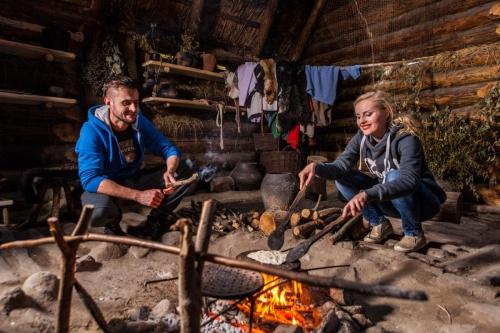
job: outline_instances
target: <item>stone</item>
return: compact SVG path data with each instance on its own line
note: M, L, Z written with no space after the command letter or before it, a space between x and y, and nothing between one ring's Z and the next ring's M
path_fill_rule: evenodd
M168 232L161 236L161 243L171 246L179 246L180 242L181 233L178 231L171 231L173 232Z
M153 319L154 320L159 320L164 317L168 314L174 311L175 307L168 299L164 299L158 303L151 311L149 318Z
M143 257L147 256L150 251L152 251L148 248L146 248L135 246L131 246L128 251L129 254L133 257L137 259L143 258Z
M97 262L96 261L93 257L89 255L84 255L86 256L81 257L76 260L75 269L76 272L91 271L95 271L99 270L102 265L101 263Z
M364 314L360 313L356 313L352 315L352 319L362 328L365 328L373 325L372 323Z
M117 319L112 319L108 325L109 328L112 333L124 333L122 332L131 333L144 333L155 332L159 322L149 321L128 321ZM162 332L164 331L159 331Z
M363 306L359 305L353 305L349 306L343 306L342 309L352 315L355 314L360 314L364 313L364 309Z
M22 288L25 294L30 297L34 300L41 305L48 306L53 305L57 298L59 285L59 278L55 275L49 272L37 272L28 277L24 282Z
M0 296L0 313L8 315L12 310L25 307L29 305L29 299L26 295L21 288L17 287L6 292Z
M96 262L102 262L107 260L119 258L123 256L126 252L126 248L112 243L100 243L93 248L89 254L91 256L95 259Z
M360 331L355 327L355 326L353 322L345 321L341 321L339 329L338 328L337 333L356 333Z
M427 255L435 258L441 259L445 259L449 257L450 256L448 252L442 249L433 248L429 248L427 252Z
M135 321L143 320L147 320L148 319L151 312L151 309L147 306L142 306L138 308L133 310L132 311L129 316L130 320Z
M176 332L180 331L180 317L178 314L170 313L161 318L159 327L163 330L160 332Z
M303 331L303 330L300 326L290 325L279 325L278 328L277 326L273 332L274 333L302 333Z
M324 316L322 316L323 319L320 325L315 332L319 333L323 333L336 332L338 327L340 323L340 321L335 312L335 307L332 307L328 313Z
M329 294L330 298L338 304L343 305L348 305L352 304L352 299L351 295L344 290L335 288L330 288L329 290Z

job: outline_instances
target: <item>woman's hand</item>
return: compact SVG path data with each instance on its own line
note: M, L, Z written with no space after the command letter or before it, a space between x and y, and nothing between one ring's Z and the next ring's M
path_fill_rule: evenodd
M316 164L317 163L313 162L309 164L298 174L300 181L300 190L302 190L306 185L307 187L315 175L315 170Z
M343 209L342 214L342 218L346 218L350 215L354 216L361 212L367 200L367 196L365 192L362 191L357 194L347 203Z

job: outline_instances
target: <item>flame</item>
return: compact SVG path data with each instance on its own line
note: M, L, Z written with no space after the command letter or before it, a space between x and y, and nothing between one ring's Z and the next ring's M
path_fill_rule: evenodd
M306 332L313 329L319 325L320 319L319 311L315 309L312 304L306 304L308 299L308 289L300 283L295 281L282 280L275 276L263 274L264 282L264 287L255 300L254 314L253 314L255 322L269 322L281 324L291 324L302 327ZM242 311L249 316L250 313L250 302L243 302L237 306Z

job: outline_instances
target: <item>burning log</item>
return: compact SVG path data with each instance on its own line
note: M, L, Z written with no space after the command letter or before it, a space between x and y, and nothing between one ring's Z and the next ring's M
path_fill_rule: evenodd
M260 216L259 223L259 227L262 232L267 236L268 236L276 229L279 224L284 222L288 211L276 210L271 211L266 211Z

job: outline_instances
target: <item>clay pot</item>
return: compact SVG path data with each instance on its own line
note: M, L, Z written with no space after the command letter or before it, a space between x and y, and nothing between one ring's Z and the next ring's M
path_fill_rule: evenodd
M299 189L296 177L290 173L267 173L264 178L261 185L261 192L263 203L267 211L268 210L287 210L289 207Z
M203 70L212 71L214 71L216 67L217 62L216 58L213 54L209 53L202 53L201 56L203 66Z
M196 56L192 54L184 52L177 52L176 57L176 61L178 65L180 65L190 67L196 67L198 62L197 61Z
M242 191L256 190L259 189L262 180L262 176L257 167L257 163L251 162L238 162L235 167L232 171L230 175L235 181L237 190Z

